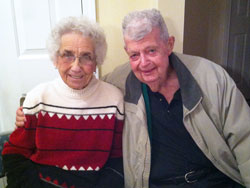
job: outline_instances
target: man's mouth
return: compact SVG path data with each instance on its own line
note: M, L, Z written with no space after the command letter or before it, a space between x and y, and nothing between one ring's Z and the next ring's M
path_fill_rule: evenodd
M155 69L153 68L148 70L144 70L143 69L142 74L147 75L151 74L151 72Z

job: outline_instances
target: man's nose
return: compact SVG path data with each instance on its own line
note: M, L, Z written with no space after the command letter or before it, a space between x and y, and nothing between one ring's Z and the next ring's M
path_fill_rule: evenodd
M148 64L148 59L146 55L145 54L141 54L140 61L142 62L140 64L143 66L147 66Z

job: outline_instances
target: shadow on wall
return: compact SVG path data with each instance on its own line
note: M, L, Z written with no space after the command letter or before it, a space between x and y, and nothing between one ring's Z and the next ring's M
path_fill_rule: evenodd
M168 28L169 36L174 36L175 38L174 51L176 52L183 53L183 41L180 40L184 40L183 39L182 32L181 34L179 30L179 34L177 30L177 28L176 30L174 23L171 21L172 20L166 17L164 17L165 22ZM170 30L171 27L171 32Z
M117 66L121 65L128 61L128 57L124 49L124 44L121 27L117 27L113 25L109 24L102 26L104 30L106 35L106 39L108 44L108 49L106 58L104 63L101 67L99 72L100 76L101 77L102 77L114 70Z
M250 108L250 99L248 99L247 102Z
M250 92L249 94L250 88L250 82L248 80L248 76L245 74L241 74L242 70L233 70L232 68L224 67L227 71L228 73L233 79L237 85L237 86L244 96L249 106L250 106Z

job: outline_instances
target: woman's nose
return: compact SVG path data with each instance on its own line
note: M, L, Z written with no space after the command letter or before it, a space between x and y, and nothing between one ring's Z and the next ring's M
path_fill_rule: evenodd
M71 70L76 71L82 70L81 69L79 59L80 58L76 57L74 62L72 62Z

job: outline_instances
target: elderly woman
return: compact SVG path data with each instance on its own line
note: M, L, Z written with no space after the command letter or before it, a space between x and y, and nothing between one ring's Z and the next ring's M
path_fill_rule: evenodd
M123 97L120 91L113 86L96 79L93 75L97 65L101 65L105 58L107 46L104 34L102 30L98 25L83 18L70 17L62 20L53 30L48 41L48 49L51 58L61 77L51 82L40 84L28 93L23 105L26 121L24 127L19 127L11 134L9 142L5 144L3 152L3 161L9 187L82 187L86 188L93 187L113 187L118 188L123 186L122 149L122 134L124 114L123 105Z

